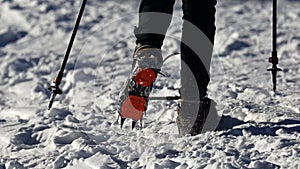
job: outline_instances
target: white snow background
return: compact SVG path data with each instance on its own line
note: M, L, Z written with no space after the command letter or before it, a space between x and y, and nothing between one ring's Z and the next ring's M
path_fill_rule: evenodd
M183 137L179 136L175 122L176 114L176 102L158 101L150 101L148 110L143 123L144 129L130 130L129 120L121 130L117 121L116 105L118 93L130 69L135 40L133 29L137 22L138 1L120 0L88 0L61 86L64 92L57 97L51 110L47 110L50 93L47 88L52 80L57 74L70 37L81 2L77 0L34 1L24 0L0 0L0 169L9 168L77 168L81 169L98 168L172 168L180 169L209 168L260 168L264 169L281 168L300 169L300 94L299 90L300 80L300 0L283 0L279 2L278 17L278 53L280 65L284 70L278 74L278 94L272 93L271 73L266 71L271 65L267 60L271 53L271 24L272 4L270 0L219 0L217 7L216 21L217 29L211 73L210 95L221 107L218 113L233 118L228 121L233 128L220 131L209 131L193 137L189 136ZM160 96L177 94L173 89L179 86L179 57L174 56L166 64L162 70L170 77L161 77L156 81L152 95ZM181 30L181 5L179 0L174 8L174 18L163 47L164 56L179 51L179 41ZM246 122L243 126L230 122L234 119Z

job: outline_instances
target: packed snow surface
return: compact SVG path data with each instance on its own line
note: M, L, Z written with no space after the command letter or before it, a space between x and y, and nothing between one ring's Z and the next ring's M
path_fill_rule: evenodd
M66 69L61 87L64 93L56 97L52 110L47 110L50 93L47 88L52 80L57 74L65 52L81 2L77 0L65 1L61 0L45 1L0 0L0 150L0 168L78 168L82 169L99 168L173 168L180 169L203 168L262 168L266 169L281 168L300 168L300 85L300 10L300 3L295 0L280 1L278 5L278 54L280 66L284 70L278 73L278 93L272 92L271 74L265 70L271 66L267 59L271 54L271 24L272 4L270 0L219 0L217 7L216 22L217 30L211 69L210 95L218 105L218 115L227 115L222 131L208 131L196 136L179 136L176 124L176 102L164 101L150 101L147 113L144 117L143 129L130 130L130 121L126 121L124 128L120 128L117 122L117 98L122 85L130 70L135 40L133 30L137 23L138 1L96 0L88 1ZM154 85L153 96L176 95L180 82L179 57L173 56L164 66L162 71L169 76L159 77ZM174 8L174 17L163 46L163 56L179 51L182 20L181 4L178 0Z

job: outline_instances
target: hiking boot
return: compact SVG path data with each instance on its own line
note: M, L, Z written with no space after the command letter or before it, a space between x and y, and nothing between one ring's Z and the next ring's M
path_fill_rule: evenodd
M179 104L178 111L178 115L176 121L180 135L184 135L189 134L193 136L194 136L201 133L208 115L210 111L212 108L211 106L213 101L207 97L204 97L200 99L200 103L199 103L195 103L195 101L191 103L187 102L184 102L184 101ZM195 105L196 104L197 104L197 108L199 105L199 109L197 114L196 117L188 116L184 115L181 113L182 109L182 104L186 104L186 106L189 106L193 104L194 107Z
M134 58L132 67L130 75L126 81L120 94L120 101L119 114L121 118L121 128L123 124L125 119L125 118L129 118L135 121L141 120L142 115L147 109L149 98L154 82L157 77L157 75L161 69L163 62L161 51L159 48L152 48L154 47L143 45L145 46L138 46L134 53Z

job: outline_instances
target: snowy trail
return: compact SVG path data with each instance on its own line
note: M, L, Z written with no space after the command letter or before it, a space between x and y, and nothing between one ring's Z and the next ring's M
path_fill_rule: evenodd
M0 146L0 168L106 168L174 168L178 169L193 168L293 168L298 169L300 165L300 103L299 90L300 38L298 34L300 27L300 5L297 1L289 0L279 2L278 19L278 54L283 71L278 76L278 94L272 92L271 74L265 70L271 65L266 61L271 53L271 1L236 0L232 1L227 0L219 1L217 8L217 28L216 41L211 68L210 94L221 108L218 113L228 116L221 131L209 131L194 137L179 137L175 123L176 113L176 102L151 101L143 123L144 129L131 131L129 121L122 130L117 123L116 102L121 87L130 69L135 40L132 30L136 24L138 1L88 1L86 9L73 48L62 85L63 95L58 96L51 111L46 111L50 94L46 88L58 72L81 1L38 1L0 0ZM169 60L162 70L171 77L159 77L154 86L153 96L175 95L174 88L179 87L179 57L175 56ZM178 51L180 43L175 39L180 38L181 20L180 1L174 6L176 18L174 18L163 47L164 56Z

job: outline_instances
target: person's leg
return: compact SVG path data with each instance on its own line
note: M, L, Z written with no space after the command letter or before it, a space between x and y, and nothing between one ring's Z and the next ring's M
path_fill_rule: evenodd
M213 47L215 31L215 10L216 0L203 1L197 0L182 0L183 4L182 8L183 10L183 19L184 19L182 36L181 49L181 94L183 101L181 104L181 109L177 119L180 134L190 134L194 135L200 133L207 114L210 106L210 100L206 98L207 92L207 87L210 79L209 76L209 70Z
M132 68L131 73L124 85L123 89L120 94L120 106L119 113L121 117L121 127L124 122L125 118L129 118L135 121L140 120L143 112L147 110L148 98L152 89L153 83L157 76L157 74L160 70L162 66L162 62L161 47L167 30L171 21L172 17L173 7L175 0L142 0L140 4L139 13L139 22L137 27L134 32L137 39L136 42L136 46L134 54L134 59ZM135 122L134 121L133 126L134 128Z
M141 0L139 10L139 19L138 26L135 30L134 32L137 38L136 43L138 45L148 45L159 48L162 46L165 35L168 28L172 19L173 7L175 0Z

